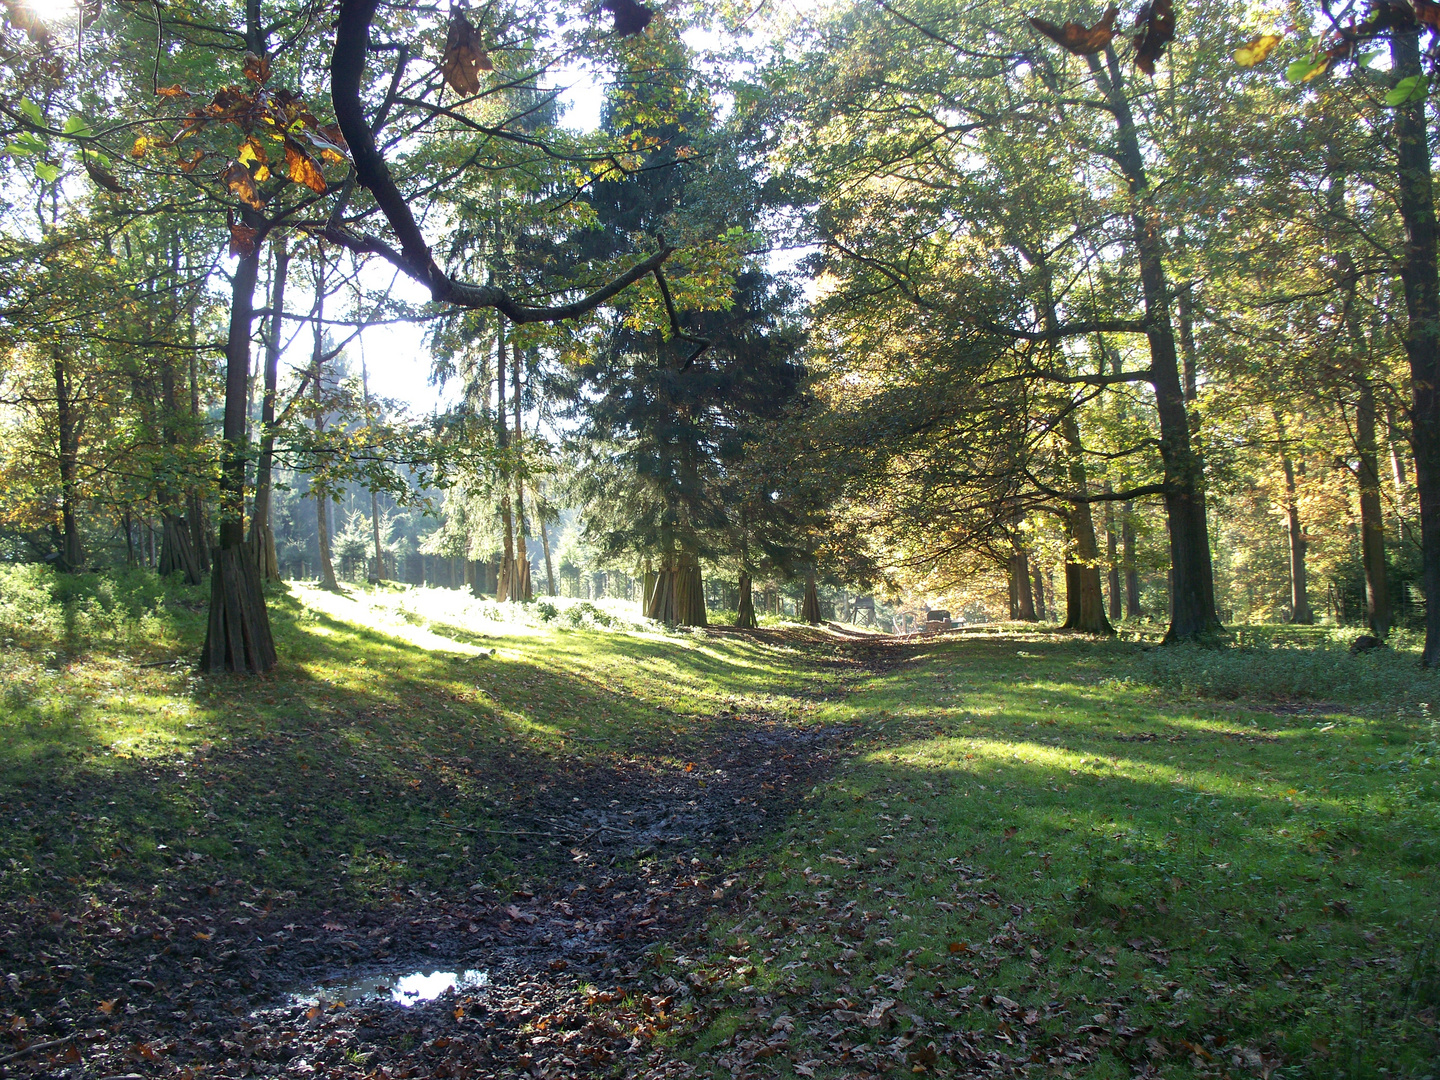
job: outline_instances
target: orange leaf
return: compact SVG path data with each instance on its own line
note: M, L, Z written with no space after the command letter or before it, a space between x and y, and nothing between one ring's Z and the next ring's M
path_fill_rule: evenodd
M455 12L450 21L445 49L442 58L442 73L446 82L455 92L464 96L471 96L479 93L481 87L478 72L482 70L493 70L493 65L481 45L478 33L461 12Z
M263 205L258 189L248 169L238 161L231 161L221 178L227 189L237 198L254 209L261 209Z
M241 223L233 222L229 223L230 243L229 251L232 256L245 257L253 255L256 249L257 230Z
M1148 75L1154 76L1155 63L1161 56L1166 45L1174 38L1176 26L1172 0L1153 0L1141 10L1136 22L1136 29L1140 31L1132 38L1136 51L1135 62L1137 67Z
M175 84L168 87L158 87L155 92L157 96L164 98L188 98L192 95L179 84Z
M243 72L247 78L258 84L263 84L268 80L271 69L271 62L268 57L262 57L248 51L244 56Z
M287 139L285 143L285 152L287 172L292 181L302 184L318 194L322 194L327 190L327 186L318 166L313 159L295 141Z
M1280 35L1274 34L1263 34L1234 52L1234 58L1237 64L1242 67L1252 67L1264 61L1279 43L1281 39ZM1435 5L1439 10L1440 5Z
M1114 35L1114 22L1119 12L1118 7L1111 5L1094 26L1087 28L1075 22L1066 22L1062 28L1039 18L1030 18L1030 23L1037 30L1075 55L1088 55L1096 53L1111 43Z
M87 159L82 162L86 172L96 184L112 192L119 194L128 193L129 189L125 187L110 173L98 165Z
M101 1013L108 1015L112 1014L119 999L111 999L113 1000L99 1002L98 1009Z
M182 172L189 174L194 172L206 155L204 151L200 149L196 149L191 157L180 162Z

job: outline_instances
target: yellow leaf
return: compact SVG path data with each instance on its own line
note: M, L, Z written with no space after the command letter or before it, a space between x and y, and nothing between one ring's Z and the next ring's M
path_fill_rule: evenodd
M238 159L244 164L248 165L253 162L257 162L263 165L269 161L264 146L256 136L249 136L240 146L238 150Z
M318 194L324 193L328 187L315 161L295 142L287 140L285 144L286 167L289 178L294 182L302 184Z
M225 186L236 198L257 210L264 206L253 178L246 167L238 161L231 161L221 178Z
M1264 34L1234 52L1234 59L1239 66L1248 68L1264 61L1281 41L1281 36L1276 34Z

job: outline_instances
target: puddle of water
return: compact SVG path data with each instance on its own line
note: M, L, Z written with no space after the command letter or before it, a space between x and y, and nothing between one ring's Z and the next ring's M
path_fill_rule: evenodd
M290 995L291 1004L313 1005L323 1000L328 1003L344 1003L381 999L406 1008L433 1000L450 990L461 991L484 987L489 985L488 971L471 969L459 973L440 971L417 971L405 973L379 973L370 976L331 980L305 991Z

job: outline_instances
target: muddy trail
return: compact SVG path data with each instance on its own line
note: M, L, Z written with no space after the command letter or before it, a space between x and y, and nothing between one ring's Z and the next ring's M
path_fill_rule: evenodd
M715 909L743 903L751 882L736 853L782 823L805 791L864 741L856 729L802 723L740 706L693 724L665 753L619 756L584 768L536 767L512 779L516 797L483 828L439 817L433 826L467 837L479 852L503 849L518 869L502 891L483 885L404 888L383 905L355 909L220 878L191 898L158 899L118 887L60 910L42 900L6 905L0 993L8 1029L0 1050L2 1077L431 1077L666 1075L686 1072L650 1051L650 1039L673 1024L676 988L655 983L646 952L661 941L681 950ZM830 698L893 659L885 650L847 647L805 660ZM502 774L516 763L498 760L485 764Z

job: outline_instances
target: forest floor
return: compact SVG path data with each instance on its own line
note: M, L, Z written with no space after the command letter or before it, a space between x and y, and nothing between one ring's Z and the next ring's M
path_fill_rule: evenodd
M1432 1076L1440 1048L1440 729L1440 684L1408 646L1350 657L1342 633L1252 627L1228 650L1153 649L1141 641L1100 642L1014 628L903 641L839 628L663 632L604 604L496 606L438 590L289 588L270 597L283 665L263 680L196 675L204 591L162 586L143 574L58 579L36 568L0 569L0 1077L821 1076ZM398 976L455 973L458 989L402 1008Z

